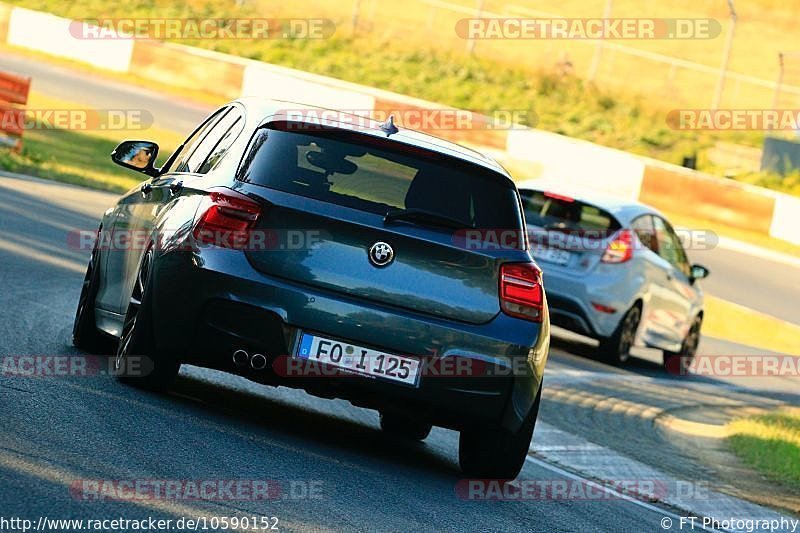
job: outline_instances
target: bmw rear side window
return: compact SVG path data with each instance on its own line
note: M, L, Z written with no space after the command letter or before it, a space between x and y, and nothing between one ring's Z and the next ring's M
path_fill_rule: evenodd
M208 133L230 109L226 106L216 111L184 141L181 149L170 158L165 164L163 169L163 173L184 172L188 171L188 160L192 155L197 147L202 141Z
M590 238L595 233L598 238L602 238L620 229L620 224L612 214L596 206L584 203L565 196L539 191L526 191L521 192L524 212L527 223L547 230L564 231L578 231Z
M215 168L222 159L243 128L243 121L241 113L237 110L234 110L214 128L218 133L219 137L215 136L216 142L211 151L196 172L200 174L204 174ZM213 132L208 136L211 138ZM190 168L192 168L191 161Z
M256 132L238 174L240 180L347 207L383 215L394 211L411 209L430 213L453 222L454 227L491 229L500 228L522 229L522 222L516 192L511 183L504 176L460 160L411 148L412 152L391 149L371 142L360 143L357 136L339 134L335 131L296 132L262 128Z

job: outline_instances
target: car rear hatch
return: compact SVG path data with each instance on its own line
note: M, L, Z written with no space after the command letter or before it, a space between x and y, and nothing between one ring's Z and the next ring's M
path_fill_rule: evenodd
M595 205L581 201L566 195L546 191L530 190L520 190L524 214L527 223L529 239L533 256L545 268L554 265L581 273L587 272L594 268L604 255L610 242L622 226L611 213Z
M263 207L255 228L268 235L264 249L249 248L245 253L253 266L264 273L383 305L470 323L486 323L500 312L498 293L498 265L508 261L531 261L522 241L507 247L483 246L481 239L464 240L464 232L505 229L521 234L524 228L516 190L508 178L489 169L442 154L363 134L337 130L293 131L271 127L257 130L239 175L248 196L259 198ZM382 244L370 260L370 251L378 242L390 246L393 256Z

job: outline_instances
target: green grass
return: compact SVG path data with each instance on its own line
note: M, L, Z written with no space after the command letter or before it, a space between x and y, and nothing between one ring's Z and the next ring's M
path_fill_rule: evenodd
M764 140L761 132L696 132L672 130L665 121L667 111L677 106L671 92L636 94L636 90L646 91L646 80L661 75L641 67L636 70L618 72L617 78L626 82L624 89L612 84L587 82L577 74L561 76L552 69L553 62L524 62L506 58L485 42L479 43L479 53L472 57L464 53L464 40L453 43L451 20L439 12L428 30L430 7L416 0L399 4L378 0L362 2L359 32L351 32L352 4L322 0L310 11L267 0L249 0L237 8L232 0L195 0L183 3L142 0L126 3L126 17L305 17L314 16L331 18L337 25L337 32L331 39L185 40L181 42L325 75L475 111L522 110L534 118L528 125L678 164L687 155L698 154L698 169L721 174L706 155L718 140L758 147ZM68 4L55 0L11 0L17 4L74 18L119 17L117 4L109 0L79 0ZM715 65L719 58L718 42L635 42L633 45ZM762 64L775 54L763 52L764 41L746 33L737 42L737 59L743 69ZM746 181L799 195L798 178L782 178L758 173L741 177ZM704 16L684 0L670 0L675 6L673 16ZM635 14L637 5L621 1L614 4L618 16ZM780 0L757 0L778 14L785 6ZM507 2L487 2L487 10L499 11ZM504 51L518 50L520 43L508 43ZM537 5L539 9L559 12L560 8ZM575 7L574 3L563 6L565 15ZM716 11L705 16L725 17L725 13ZM552 44L537 42L524 45L535 47ZM744 63L740 56L759 58ZM660 8L659 16L668 16L669 11ZM398 33L402 23L408 32ZM783 31L784 25L778 25L776 31ZM474 2L459 2L472 7Z
M742 460L765 474L770 478L786 484L796 489L800 489L800 409L793 408L745 419L735 420L728 425L732 433L728 438L731 448Z
M164 161L182 140L182 134L151 127L143 130L101 130L31 129L24 132L22 153L13 153L0 148L0 168L7 171L29 174L49 179L116 192L123 192L144 179L143 175L113 164L109 155L120 141L132 138L143 138L157 142L161 148L159 160ZM29 109L78 109L86 106L77 103L44 96L32 90L29 100Z
M108 156L116 145L115 141L87 134L64 130L26 132L24 139L24 148L20 154L10 153L6 150L0 150L0 168L8 171L28 174L64 182L117 192L124 192L140 181L144 177L113 164Z
M763 172L741 175L737 175L736 179L740 181L767 188L782 191L796 196L800 196L800 170L796 170L785 176L781 176L776 174Z

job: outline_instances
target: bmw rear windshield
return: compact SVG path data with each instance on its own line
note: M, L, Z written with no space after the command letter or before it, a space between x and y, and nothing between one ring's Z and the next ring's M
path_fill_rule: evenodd
M523 225L516 189L507 177L461 159L356 132L318 128L293 131L264 127L255 131L237 176L239 180L351 208L382 215L403 210L413 210L437 215L443 219L459 222L454 227L520 229Z

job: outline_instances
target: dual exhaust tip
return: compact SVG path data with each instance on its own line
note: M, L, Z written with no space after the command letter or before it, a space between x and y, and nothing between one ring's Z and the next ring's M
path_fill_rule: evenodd
M245 350L240 349L233 351L232 358L234 364L238 367L244 367L249 366L255 370L263 370L267 364L267 359L265 355L258 353L250 355Z

